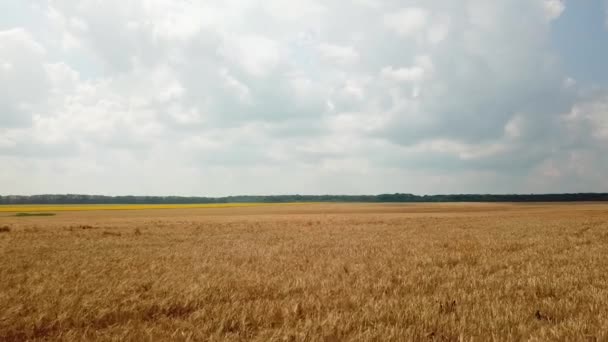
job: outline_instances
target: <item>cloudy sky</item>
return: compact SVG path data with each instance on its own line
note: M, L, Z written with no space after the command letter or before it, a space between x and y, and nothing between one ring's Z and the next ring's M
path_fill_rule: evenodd
M0 194L72 193L164 195L299 194L454 193L522 193L608 191L608 0L417 0L207 0L1 0L0 5Z

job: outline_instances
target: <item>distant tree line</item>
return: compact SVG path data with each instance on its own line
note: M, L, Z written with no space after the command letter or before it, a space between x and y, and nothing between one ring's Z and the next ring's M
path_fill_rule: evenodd
M57 194L22 196L16 195L0 196L0 204L193 204L216 203L274 203L297 202L366 202L370 203L391 202L519 202L559 202L582 201L608 201L608 193L579 193L557 194L462 194L440 195L420 195L397 193L393 194L369 195L286 195L262 196L197 197L165 196L114 196L67 194Z

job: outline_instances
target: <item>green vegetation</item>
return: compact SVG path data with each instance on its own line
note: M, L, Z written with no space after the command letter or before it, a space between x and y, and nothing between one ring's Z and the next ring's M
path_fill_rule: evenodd
M40 216L54 216L57 214L53 213L29 213L22 212L15 214L15 216L22 217Z

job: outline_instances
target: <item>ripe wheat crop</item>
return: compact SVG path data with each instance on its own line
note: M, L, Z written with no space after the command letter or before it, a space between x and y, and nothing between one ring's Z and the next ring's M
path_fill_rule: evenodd
M40 340L201 341L444 341L535 340L604 341L608 339L608 204L554 205L470 204L422 205L318 205L164 210L66 212L56 216L23 219L0 215L0 225L10 228L0 236L0 341Z
M187 209L210 208L227 208L244 207L265 206L272 204L264 203L208 203L203 204L99 204L77 205L0 205L0 212L49 212L72 211L87 211L110 210L139 210L162 209ZM296 203L280 203L271 205L292 205Z

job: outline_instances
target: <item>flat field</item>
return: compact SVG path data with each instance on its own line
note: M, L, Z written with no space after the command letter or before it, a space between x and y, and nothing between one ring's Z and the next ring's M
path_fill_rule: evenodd
M5 212L19 213L22 212L39 212L46 213L51 212L74 211L88 211L111 210L140 210L163 209L188 209L211 208L226 208L247 207L276 205L293 205L293 203L269 204L271 203L208 203L206 204L94 204L72 205L0 205L0 213Z
M149 341L172 340L218 341L381 341L426 340L446 341L531 340L608 341L608 204L533 204L312 204L226 208L114 211L65 211L49 217L16 217L12 213L0 213L0 341L43 340L82 340Z

